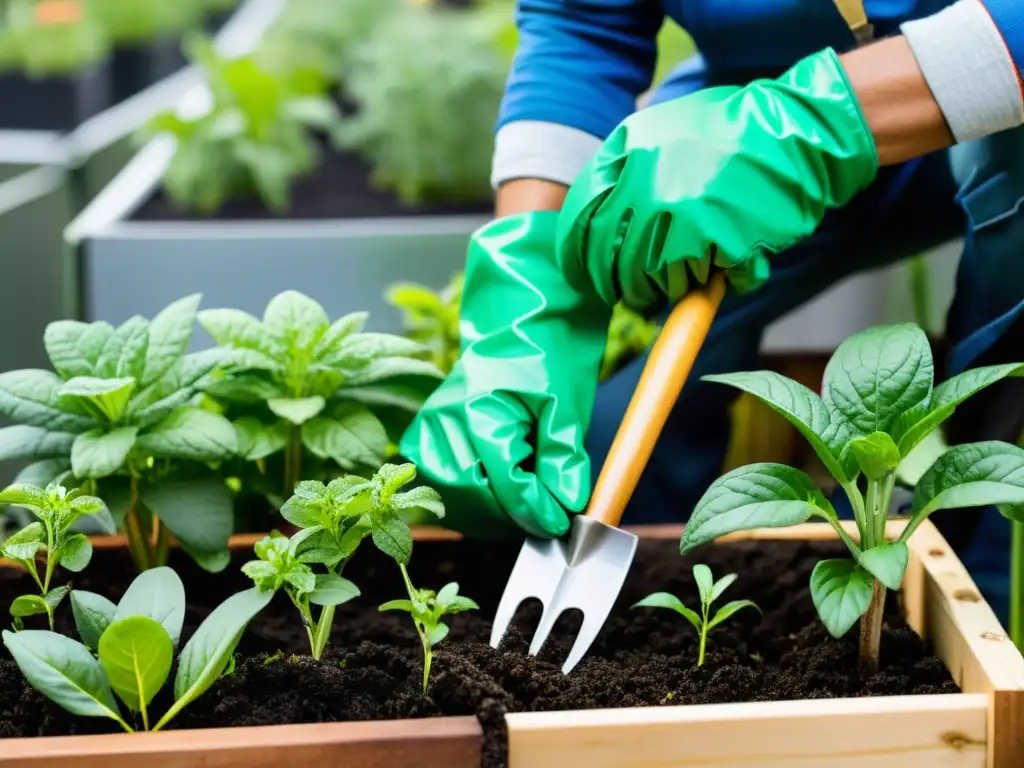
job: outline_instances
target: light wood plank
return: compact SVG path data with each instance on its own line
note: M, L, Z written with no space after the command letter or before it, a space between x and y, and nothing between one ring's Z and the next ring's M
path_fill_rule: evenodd
M984 695L946 695L889 697L583 711L508 714L510 768L567 768L575 765L590 768L824 768L984 768L987 699Z
M966 570L939 532L930 522L925 522L907 542L925 572L923 616L924 632L934 643L937 654L942 658L965 693L987 693L990 703L988 740L990 744L988 768L1021 768L1024 764L1024 660Z

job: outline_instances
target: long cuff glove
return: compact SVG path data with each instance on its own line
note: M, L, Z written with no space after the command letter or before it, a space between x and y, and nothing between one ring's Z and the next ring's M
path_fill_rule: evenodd
M705 283L712 265L724 269L738 293L756 289L768 278L768 258L813 233L828 208L842 206L872 182L879 166L875 146L852 88L834 51L827 50L804 59L777 80L758 80L745 87L717 87L643 109L621 123L571 186L558 226L559 258L586 271L606 304L621 300L639 311L682 297L693 279Z
M544 212L509 217L492 222L473 235L469 248L460 317L462 355L447 380L431 395L400 442L400 453L418 466L421 477L444 494L447 526L477 538L495 538L523 531L545 538L567 532L570 513L581 512L590 495L590 463L582 445L593 407L599 367L607 337L611 309L598 299L583 272L565 273L554 257L554 238L558 213Z

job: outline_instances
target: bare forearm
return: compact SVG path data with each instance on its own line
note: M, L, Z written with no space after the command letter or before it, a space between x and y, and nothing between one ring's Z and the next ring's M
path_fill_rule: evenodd
M496 200L495 212L496 218L535 211L559 211L567 192L567 187L561 184L538 179L514 179L506 182L499 187Z
M896 164L954 145L955 141L943 114L931 91L905 38L895 36L844 55L841 59L875 140L881 166Z

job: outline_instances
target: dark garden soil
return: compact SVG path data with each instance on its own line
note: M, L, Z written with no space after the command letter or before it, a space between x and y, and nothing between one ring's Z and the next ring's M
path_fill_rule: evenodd
M536 603L522 608L500 652L488 647L490 620L519 547L440 541L417 544L410 571L415 584L437 588L454 579L483 609L453 618L450 638L438 646L428 697L420 696L421 648L406 615L376 612L375 605L404 595L397 569L366 543L345 574L362 588L364 596L338 609L330 651L321 663L309 659L305 635L293 606L281 595L253 623L239 646L237 668L176 718L174 729L477 714L487 734L485 765L505 764L504 713L511 711L556 710L907 694L953 693L958 690L943 664L901 620L895 596L889 602L879 673L863 681L856 674L856 631L841 640L831 639L816 618L808 590L809 573L818 559L844 554L838 545L783 542L718 545L698 553L717 575L740 573L725 599L753 598L765 612L742 611L710 634L706 665L697 669L697 639L691 625L671 611L648 609L630 611L628 606L651 591L671 591L693 606L697 593L690 571L693 559L679 557L676 541L641 542L633 569L614 612L585 660L566 678L558 667L572 640L574 616L565 616L539 660L524 653L539 614ZM0 737L37 736L111 731L108 721L74 718L26 686L6 651L0 646ZM182 643L217 602L250 584L237 568L248 556L240 553L228 571L216 577L202 573L182 558L175 560L190 600ZM121 552L98 552L86 572L75 577L74 584L116 600L133 576L129 558ZM0 614L6 618L10 600L33 585L26 575L0 568ZM69 604L58 610L59 631L74 634ZM151 711L163 711L168 702L157 700Z
M291 209L284 214L272 214L256 196L229 202L213 216L206 216L177 207L161 190L157 190L133 215L131 219L142 221L267 220L314 220L439 215L485 214L492 212L493 201L488 199L473 203L440 202L411 206L401 203L393 192L374 188L370 181L371 167L354 153L341 153L321 147L317 167L313 173L297 181L291 190Z

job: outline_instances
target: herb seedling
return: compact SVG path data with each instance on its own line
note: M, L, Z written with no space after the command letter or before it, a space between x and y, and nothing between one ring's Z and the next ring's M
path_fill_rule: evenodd
M400 377L439 379L442 375L431 363L412 357L424 353L422 346L400 336L362 332L367 313L351 313L331 323L321 304L297 291L284 291L269 301L261 320L236 309L212 309L199 312L199 323L230 356L222 379L209 382L205 392L224 406L238 433L239 455L254 462L283 453L283 493L289 497L302 477L333 476L337 467L350 472L379 467L387 453L388 435L383 424L366 405L389 405L415 411L424 399L406 395L401 387L392 389L392 382ZM312 472L303 449L321 462L320 472Z
M711 606L736 579L737 574L729 574L714 582L710 569L706 565L698 564L693 567L693 575L698 587L701 604L701 614L687 608L676 596L663 592L653 593L632 606L634 608L646 607L670 609L678 613L690 622L697 631L700 639L699 646L698 667L703 666L705 657L706 641L709 631L743 608L753 608L760 611L757 605L749 600L737 600L724 604L712 617L710 614Z
M230 491L208 464L235 455L236 441L234 426L222 416L195 405L199 385L223 358L223 351L215 350L187 354L200 298L198 294L174 302L149 321L136 315L116 328L105 322L58 321L47 325L43 341L54 370L17 370L0 374L0 413L17 424L0 429L3 459L36 461L18 476L17 483L28 477L42 487L59 478L65 486L82 484L87 492L104 498L116 524L127 532L130 550L139 571L166 562L171 532L200 565L214 570L226 566L227 540L234 526ZM77 483L65 480L68 469Z
M405 565L399 562L400 568L409 598L390 601L380 606L379 611L402 611L410 614L422 643L424 658L422 685L422 693L426 695L434 647L448 636L449 626L441 620L444 616L472 610L478 610L479 606L471 599L458 594L459 585L453 582L446 585L438 592L426 589L418 589L413 586Z
M148 707L169 677L186 610L184 588L175 571L161 566L138 576L116 606L101 596L89 592L73 591L71 600L82 643L54 632L31 630L2 633L2 640L30 685L72 714L88 717L107 717L129 732L136 730L135 714L141 716L143 730L160 731L183 709L204 693L230 667L235 649L246 626L268 603L273 595L253 589L235 594L218 606L203 622L178 656L173 704L151 729ZM132 716L126 719L117 703L115 693Z
M683 553L731 532L765 526L785 527L817 517L831 524L852 554L852 560L832 559L818 563L811 576L811 595L820 618L833 636L841 637L860 620L860 668L865 675L876 671L886 590L900 588L909 558L906 540L936 510L997 504L1004 516L1024 521L1024 449L997 440L957 446L940 456L917 482L908 526L896 541L887 541L886 527L897 470L901 462L970 396L1003 378L1024 374L1022 364L1004 364L970 370L934 386L932 353L926 334L914 324L874 327L848 337L827 364L821 397L799 383L768 370L708 376L704 380L731 385L758 398L789 421L804 437L850 500L860 541L847 535L830 503L807 474L782 464L760 463L733 470L713 483L695 508L680 543Z
M460 336L459 319L463 282L463 275L458 272L440 292L435 292L424 286L413 283L397 283L389 287L385 299L403 312L404 333L406 337L422 345L429 350L431 362L445 374L450 373L460 353Z
M25 484L14 484L0 492L0 504L9 504L27 509L38 519L8 538L0 549L0 555L21 564L29 573L39 588L40 595L21 595L11 603L10 610L15 630L23 630L23 618L46 613L51 631L54 629L54 610L69 591L69 587L63 586L51 589L51 581L57 565L73 572L80 572L88 565L92 554L92 547L88 537L81 533L72 532L71 528L78 519L86 515L108 514L102 500L95 497L83 495L77 490L69 492L61 485L51 485L45 489ZM35 560L40 552L45 553L45 566L41 577Z
M377 548L403 565L411 558L412 534L403 516L421 510L442 518L444 510L437 491L422 486L408 491L400 490L415 478L415 467L410 464L399 465L385 464L369 480L354 475L339 478L326 485L315 480L297 483L294 493L281 508L282 517L300 529L289 540L279 536L263 540L256 548L258 559L242 567L261 590L284 589L301 614L309 637L313 659L320 659L329 639L336 607L358 595L358 588L340 575L364 538L370 536ZM320 616L314 621L310 604L320 606ZM311 566L319 566L326 572L314 573Z
M177 204L202 213L213 213L230 200L256 194L271 211L279 213L288 209L290 187L297 178L310 172L315 166L318 150L311 131L318 130L333 135L341 118L333 102L322 93L309 92L309 78L293 72L296 81L262 67L253 56L231 59L220 56L208 39L189 36L186 46L190 58L204 70L213 101L211 110L197 117L183 117L174 111L154 116L142 133L146 135L169 133L177 139L177 148L163 179L167 195Z

